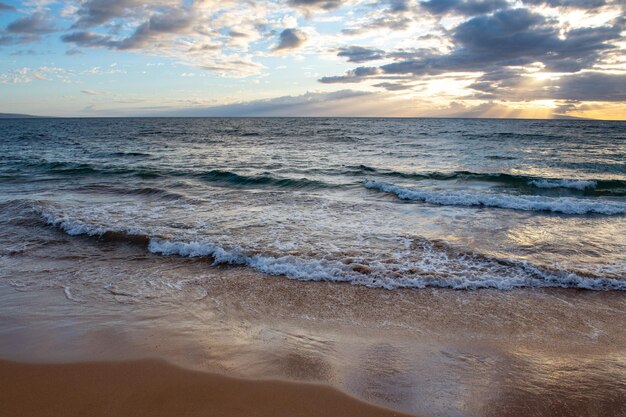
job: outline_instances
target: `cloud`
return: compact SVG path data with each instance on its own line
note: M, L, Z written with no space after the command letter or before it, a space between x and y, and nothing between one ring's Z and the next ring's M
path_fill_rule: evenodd
M108 9L109 1L88 0L76 11L70 13L78 17L70 31L61 36L61 41L83 48L103 48L122 51L139 51L145 54L174 58L179 63L215 72L222 76L246 76L258 74L264 67L255 61L257 54L250 51L250 44L260 39L269 39L270 33L275 34L267 19L268 6L251 2L228 1L222 2L199 1L182 3L177 0L160 0L149 2L142 0L114 0ZM302 41L304 34L298 31L293 35ZM285 48L291 44L285 43Z
M56 31L57 29L53 23L52 18L39 12L36 12L30 15L13 21L2 31L0 31L0 46L5 45L14 45L30 43L40 40L42 36Z
M604 73L596 71L589 71L560 76L554 79L539 80L533 79L532 74L524 75L512 70L504 70L484 75L469 87L479 92L475 97L479 99L502 99L518 101L530 98L537 100L563 100L576 102L589 101L598 101L613 102L626 101L626 73L618 74ZM521 84L524 88L518 88Z
M610 74L598 72L586 72L588 73L577 74L564 78L559 87L551 96L557 99L581 101L626 101L626 74Z
M13 45L21 43L25 43L28 42L28 39L22 39L22 37L18 37L7 35L0 35L0 46L9 45Z
M98 95L98 93L96 91L88 89L84 89L86 90L81 90L81 93L88 95Z
M374 84L375 87L380 87L385 89L389 91L399 91L404 90L411 89L411 86L409 85L404 84L387 82L383 82L383 83Z
M97 33L81 31L68 34L61 36L61 41L68 43L73 43L79 46L88 47L100 46L105 47L114 47L114 43L112 42L111 37L98 34Z
M297 96L285 96L269 99L209 107L196 108L164 112L163 115L206 117L264 117L281 116L285 117L314 116L326 116L339 115L343 113L350 115L353 108L358 107L357 103L374 96L372 92L346 90L327 93L318 93L310 92Z
M330 84L337 83L355 83L360 82L364 79L362 78L376 75L381 72L378 68L374 67L358 67L354 69L349 71L345 75L341 76L337 76L323 77L318 80L322 83Z
M357 35L380 29L388 29L394 31L401 31L407 29L412 21L412 19L406 16L399 16L395 14L389 15L384 14L379 16L358 21L349 27L342 30L342 33L348 35Z
M13 11L17 9L13 6L2 2L0 2L0 13L2 12L9 11Z
M279 41L278 45L273 49L277 50L294 49L301 47L306 41L307 37L305 33L297 29L284 29L279 36Z
M192 22L192 15L186 10L173 9L171 10L166 10L161 13L151 16L148 20L136 27L132 34L126 37L116 38L110 35L102 35L97 33L85 31L80 31L62 36L62 41L85 47L104 47L122 50L138 49L146 47L161 34L174 34L178 35L186 29L190 27Z
M40 13L34 13L34 14L15 20L6 27L6 31L13 34L32 35L40 35L50 33L56 31L51 19L48 17Z
M113 19L126 17L130 14L130 10L134 7L143 7L142 2L135 0L87 0L82 3L76 13L77 19L72 28L87 28L107 23Z
M400 13L409 11L411 8L410 1L408 0L384 0L379 2L379 4L387 5L389 6L389 10L396 13Z
M609 0L524 0L524 5L546 5L552 7L563 7L576 8L591 9L601 7L607 4L616 3L616 2ZM620 0L616 1L619 2Z
M365 71L361 68L350 71L343 76L321 78L320 82L354 82L377 75L406 75L416 78L429 75L436 75L452 72L480 72L489 73L501 71L503 67L529 65L536 62L543 63L546 71L565 72L576 72L586 68L591 68L599 59L602 53L617 48L609 42L619 40L621 29L618 25L575 29L565 32L563 38L559 29L541 15L525 9L511 9L497 12L492 15L478 16L461 23L450 31L450 37L455 46L449 53L443 54L433 49L419 49L412 52L404 51L400 54L388 53L389 57L397 57L397 61L380 66L378 71Z
M293 6L298 7L309 9L315 9L330 10L338 8L342 4L342 0L289 0L288 3Z
M438 15L450 13L471 16L490 13L496 10L507 8L509 4L506 0L430 0L420 3L421 7L434 15Z
M385 52L379 49L374 48L370 48L358 46L350 46L348 47L340 48L336 56L343 57L347 57L349 62L359 63L382 59L385 55L384 56Z
M35 50L29 49L27 50L20 50L12 52L8 55L13 56L33 56L38 54L34 51Z
M69 56L91 48L125 51L166 58L160 61L179 67L172 71L177 74L193 72L209 84L214 83L213 76L241 77L270 74L276 66L271 56L300 49L297 57L285 57L283 62L290 71L302 66L296 59L305 58L308 69L302 71L300 88L313 73L326 89L343 88L337 84L363 83L374 92L369 98L393 97L411 103L421 100L422 110L436 107L452 113L446 106L451 100L471 105L482 102L515 102L518 109L535 100L552 100L554 105L582 109L581 102L603 100L612 105L623 101L624 61L623 32L626 28L623 0L270 0L263 2L243 0L75 0L53 4L47 0L29 0L16 7L0 2L0 11L16 11L17 17L4 15L10 23L0 31L0 46L26 44L46 39L39 47L29 45L5 50L4 54L50 53L58 32ZM295 105L305 98L314 102L317 113L322 112L321 93L310 93L304 97L236 104L245 109ZM42 79L66 81L58 74L36 68L26 70L15 68L13 73L4 73L2 83ZM267 91L287 90L287 86L269 76L255 79L269 86ZM346 72L325 74L322 69L342 66L351 63ZM334 98L329 103L354 103L358 98ZM98 64L92 63L62 77L80 76L81 71ZM242 94L255 94L245 88L249 83L241 83ZM496 111L494 105L476 110Z
M30 83L36 80L48 80L55 79L67 82L71 74L66 70L62 68L42 66L37 68L24 67L11 70L0 74L0 84L25 84Z

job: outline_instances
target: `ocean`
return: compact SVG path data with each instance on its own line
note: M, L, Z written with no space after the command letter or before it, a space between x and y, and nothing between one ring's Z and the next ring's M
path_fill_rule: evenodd
M247 378L283 379L327 384L370 402L422 416L626 416L626 216L626 122L555 120L308 118L135 118L57 119L0 119L0 359L31 362L65 362L157 357L183 366Z
M154 254L206 258L208 265L244 265L262 273L300 280L325 280L391 289L441 287L460 289L535 287L556 287L619 291L626 289L626 124L622 122L576 121L401 119L140 119L5 119L0 125L0 189L3 229L3 254L31 251L50 243L38 230L54 228L70 236L91 236L98 240L131 240ZM28 220L34 225L24 236L16 227Z

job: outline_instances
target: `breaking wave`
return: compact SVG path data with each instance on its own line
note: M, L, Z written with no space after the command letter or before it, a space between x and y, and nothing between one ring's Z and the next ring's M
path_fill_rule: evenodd
M344 173L351 175L373 175L406 179L411 180L425 180L448 181L456 180L495 183L517 188L530 189L534 188L549 189L562 188L581 191L594 195L626 195L626 181L619 180L581 179L546 178L532 176L501 173L481 173L466 171L411 173L380 169L364 165L357 165Z
M527 262L494 257L453 247L446 243L419 238L412 239L411 252L398 263L350 258L312 258L303 256L287 255L283 256L249 252L237 247L229 248L211 241L183 241L154 236L137 231L124 231L110 230L102 226L44 212L39 212L47 224L54 226L72 236L84 235L106 240L129 242L142 245L151 253L168 256L199 257L210 259L213 265L224 264L246 266L264 274L284 276L295 280L344 282L368 287L389 289L438 287L463 290L488 288L506 290L523 287L551 287L626 291L626 280L561 270L554 270L533 265Z
M580 190L591 189L596 189L598 182L594 180L550 180L542 179L544 180L533 180L529 181L529 184L538 188L545 188L549 189L556 188L568 188Z
M394 194L400 199L405 200L420 201L437 205L468 206L489 207L528 211L545 211L569 214L590 214L621 215L626 214L626 204L617 202L602 200L604 201L566 197L552 197L521 195L497 194L451 190L446 191L408 188L389 183L371 180L363 182L366 188Z

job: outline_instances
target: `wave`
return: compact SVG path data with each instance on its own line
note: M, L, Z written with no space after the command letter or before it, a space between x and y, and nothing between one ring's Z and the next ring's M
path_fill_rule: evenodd
M580 190L591 189L595 189L598 185L597 181L593 180L567 180L563 179L559 180L551 180L544 179L540 180L532 180L527 183L538 188L554 189L552 188L568 188Z
M272 187L301 189L305 188L316 189L338 187L335 185L306 178L291 178L279 177L266 173L258 175L245 175L225 170L193 171L157 169L146 167L140 167L132 168L107 165L99 166L86 163L68 162L56 161L58 162L40 161L38 162L30 162L24 165L29 167L42 170L49 174L73 176L120 176L135 177L143 179L154 179L168 177L174 177L191 178L213 183L242 187L267 186Z
M39 212L46 222L72 236L85 235L110 240L129 242L142 245L150 252L157 255L209 258L213 265L237 265L249 267L264 274L283 276L294 280L343 282L374 288L396 289L433 287L459 289L477 289L488 288L504 290L525 287L550 287L626 291L626 280L544 268L521 261L498 258L478 253L461 250L445 243L420 238L412 239L413 258L402 264L390 264L380 261L356 261L352 258L335 259L331 258L313 258L291 255L282 256L248 252L240 248L229 248L210 241L179 241L132 231L110 230L104 227L65 217L58 217L49 213Z
M149 244L151 237L147 234L137 231L111 230L101 226L91 224L78 220L62 216L57 216L53 214L39 209L35 209L47 224L55 227L63 231L70 236L78 236L82 235L86 236L95 237L105 241L133 243L143 245Z
M394 194L402 200L420 201L437 205L452 206L470 206L489 207L528 211L545 211L569 214L590 214L621 215L626 214L626 204L617 202L592 200L567 197L552 197L517 195L499 194L489 194L485 193L450 190L444 191L407 188L390 183L368 180L363 183L366 188Z
M130 151L126 152L120 152L122 151L118 152L114 152L109 154L109 156L118 157L122 158L129 157L133 158L136 157L150 157L151 155L147 153Z
M448 181L455 180L497 183L518 188L541 188L545 189L564 188L587 192L594 195L626 195L626 181L620 180L578 179L549 178L501 173L481 173L466 171L411 173L376 168L365 165L359 165L350 168L345 174L350 175L374 175L412 180L425 180Z
M98 167L86 162L58 161L52 161L42 160L40 161L34 161L22 162L21 165L25 167L43 171L45 173L51 174L75 176L80 175L111 174L132 174L138 171L132 168L125 168L109 166L104 166Z
M164 200L174 201L188 199L182 194L155 187L133 187L131 183L127 186L122 186L107 184L88 184L75 188L79 191L102 193L107 193L119 195L135 195L151 197L155 197Z
M329 188L334 186L320 181L303 178L296 179L276 177L267 174L261 175L242 175L231 171L211 170L211 171L200 173L193 176L203 180L218 183L226 183L230 185L241 186L271 186L285 188Z

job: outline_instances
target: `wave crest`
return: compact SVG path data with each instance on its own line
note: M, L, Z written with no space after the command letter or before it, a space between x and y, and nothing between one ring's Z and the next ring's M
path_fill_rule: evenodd
M128 242L142 245L150 252L158 255L209 258L214 265L226 264L246 266L269 275L278 275L297 280L342 282L374 288L392 289L437 287L463 290L487 288L506 290L523 287L551 287L626 291L626 280L597 276L588 276L570 271L552 270L536 266L527 262L493 257L478 253L464 251L441 242L418 238L412 239L411 253L403 263L387 263L383 261L356 260L349 258L310 258L292 255L276 256L260 253L252 254L240 248L229 248L210 241L179 241L153 236L140 232L109 230L104 227L46 213L40 213L46 222L73 236L80 235L92 236L101 239Z
M457 180L466 181L474 181L501 184L521 189L536 188L550 189L563 188L584 192L594 195L613 195L620 196L626 194L626 181L618 180L550 178L502 173L483 173L464 171L412 173L380 169L365 165L353 166L350 171L346 171L346 175L356 175L360 176L375 175L383 177L389 177L420 181L424 180L447 181Z
M394 194L401 200L420 201L436 205L489 207L528 211L544 211L568 214L590 214L621 215L626 214L626 204L609 201L603 201L566 197L550 197L483 193L462 191L443 191L407 188L390 183L368 180L363 183L366 188Z

